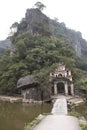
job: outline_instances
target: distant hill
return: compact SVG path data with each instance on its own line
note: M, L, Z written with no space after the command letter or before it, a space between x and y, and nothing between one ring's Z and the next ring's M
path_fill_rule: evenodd
M0 55L1 57L6 49L11 49L11 44L12 46L10 39L8 39L0 41Z

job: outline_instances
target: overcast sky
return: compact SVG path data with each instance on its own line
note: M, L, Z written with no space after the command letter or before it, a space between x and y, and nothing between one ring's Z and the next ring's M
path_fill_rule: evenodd
M87 41L87 0L39 0L41 2L45 5L46 5L46 9L43 12L48 16L52 18L56 17L57 18L58 18L60 22L64 22L66 25L68 27L77 31L80 31L82 33L83 39L84 37ZM10 31L10 29L9 29L13 22L14 23L15 21L19 22L24 16L27 8L32 8L33 6L38 0L4 0L0 0L0 40L1 40L5 39L8 35Z

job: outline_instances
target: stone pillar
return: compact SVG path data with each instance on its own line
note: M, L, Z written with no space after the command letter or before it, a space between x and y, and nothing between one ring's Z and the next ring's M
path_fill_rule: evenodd
M58 94L57 89L57 83L54 83L54 93L55 95Z
M68 87L67 83L64 84L65 93L66 97L68 94Z
M71 95L74 96L74 87L72 82L71 87Z

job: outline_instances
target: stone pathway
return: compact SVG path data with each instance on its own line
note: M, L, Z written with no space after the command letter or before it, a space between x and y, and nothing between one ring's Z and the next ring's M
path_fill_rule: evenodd
M67 116L67 103L66 99L57 99L55 103L54 104L52 111L52 114L54 115L49 115L44 118L33 130L82 130L79 125L79 122L77 118L72 116Z
M46 117L41 121L41 123L36 126L33 130L82 130L79 125L78 119L74 117L70 116L58 115L60 116L56 115L50 115Z
M58 99L66 99L69 103L74 104L77 106L80 104L84 103L86 99L78 96L73 96L75 97L71 96L60 95L56 95L51 97L54 101Z
M66 99L57 99L53 106L52 112L50 112L54 115L67 115L68 113L67 107L67 103Z

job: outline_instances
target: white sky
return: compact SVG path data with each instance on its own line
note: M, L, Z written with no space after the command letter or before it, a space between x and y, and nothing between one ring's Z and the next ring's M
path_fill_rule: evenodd
M87 14L86 16L87 10L87 0L0 0L0 40L1 40L5 39L8 35L10 31L10 29L9 29L13 22L14 23L16 21L20 21L24 16L27 8L29 8L33 7L34 4L38 1L42 2L45 6L46 4L46 9L44 11L45 14L50 17L53 18L55 17L59 19L60 22L64 22L68 28L74 29L81 32L84 39L85 38L87 41Z

